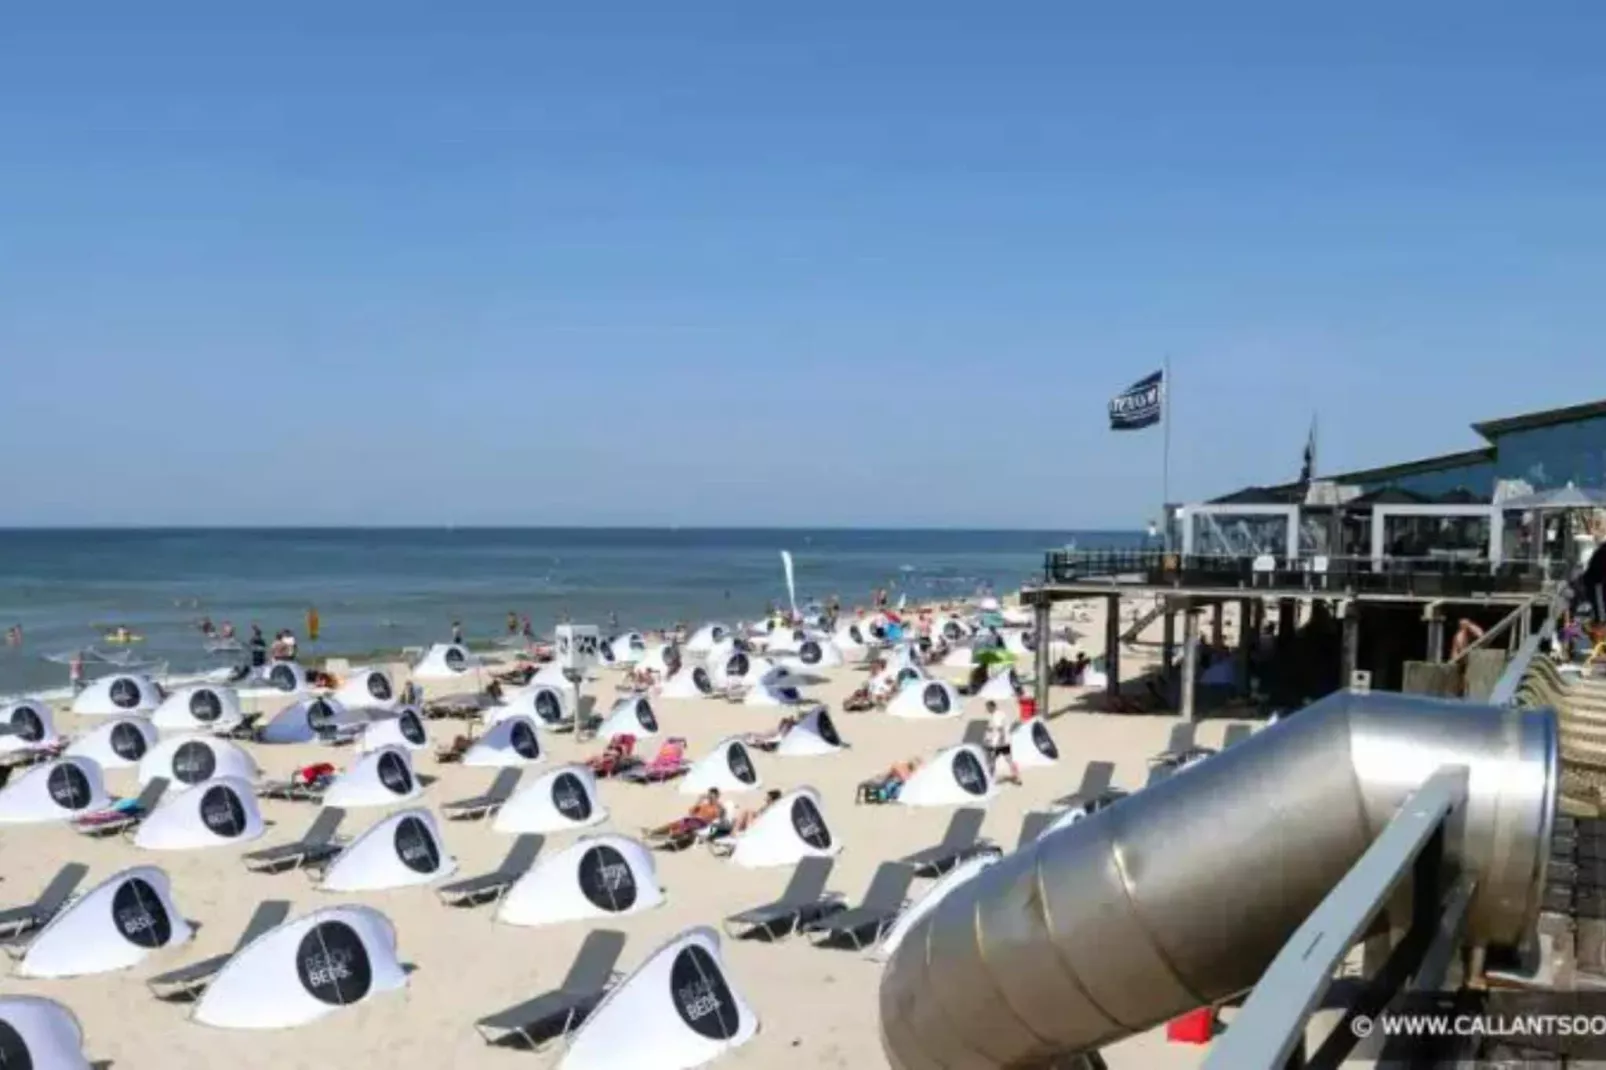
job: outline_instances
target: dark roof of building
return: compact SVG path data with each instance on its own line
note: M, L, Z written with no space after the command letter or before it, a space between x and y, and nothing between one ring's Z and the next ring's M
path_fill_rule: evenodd
M1211 500L1208 504L1215 505L1281 505L1300 504L1303 500L1303 488L1296 483L1277 487L1247 487L1223 496Z
M1529 430L1606 416L1606 399L1582 404L1496 419L1473 424L1473 429L1485 438L1494 441L1497 437L1514 432Z
M1490 462L1494 460L1495 451L1492 446L1419 459L1385 466L1333 475L1321 475L1322 479L1342 484L1362 484L1377 483L1410 476Z

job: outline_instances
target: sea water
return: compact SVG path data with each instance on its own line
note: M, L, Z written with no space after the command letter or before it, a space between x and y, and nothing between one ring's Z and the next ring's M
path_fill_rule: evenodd
M1073 542L1085 550L1139 544L1141 533L922 530L488 529L152 530L0 530L0 631L20 624L23 646L0 646L0 695L65 685L68 668L45 657L88 646L167 664L173 672L203 670L242 660L241 653L208 653L197 625L201 618L233 623L242 643L257 622L269 639L282 627L296 631L304 658L389 652L445 639L459 620L471 644L505 636L507 613L529 616L536 635L547 637L560 619L606 627L611 613L623 628L647 629L680 622L752 620L787 600L779 550L793 553L800 604L837 595L846 606L866 603L877 587L914 600L966 596L985 586L1002 593L1041 573L1044 551ZM120 624L144 638L126 649L106 644L104 635ZM322 618L319 640L309 643L304 620L309 606ZM87 675L106 671L91 661Z

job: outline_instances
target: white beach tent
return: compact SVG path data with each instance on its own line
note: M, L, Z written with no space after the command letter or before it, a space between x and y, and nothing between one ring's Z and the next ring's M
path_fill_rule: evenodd
M581 837L562 851L542 856L507 892L495 914L496 921L519 926L539 926L579 920L618 917L644 912L662 904L666 897L658 882L651 852L638 841L616 834Z
M745 706L770 706L795 705L805 701L797 687L795 677L787 668L771 665L745 692L742 701Z
M975 632L974 627L960 618L953 616L946 616L938 618L933 624L932 633L934 638L939 637L950 644L962 642L972 636Z
M348 707L393 710L400 702L393 682L387 673L377 668L363 667L350 670L334 692L333 697Z
M151 723L163 731L228 731L241 723L243 716L238 692L232 687L215 684L199 684L181 688L168 695L151 716Z
M975 663L973 649L970 645L966 644L951 647L947 653L943 656L941 664L944 668L958 668L967 669L973 667Z
M515 714L499 718L478 740L472 744L462 758L461 765L475 767L525 766L545 761L545 755L539 736L538 723L535 718L527 714Z
M650 647L636 664L637 669L656 673L660 679L667 679L671 674L671 647L667 644L660 643ZM675 658L678 660L678 651Z
M301 699L280 710L259 732L258 741L267 744L290 744L309 743L318 739L319 731L366 723L367 715L352 710L331 697L316 696Z
M517 716L530 716L545 726L565 725L570 719L575 703L565 695L572 694L572 688L567 692L549 684L533 682L505 697L502 705L486 712L488 724L494 724L504 719Z
M0 824L29 824L71 819L87 812L105 808L110 805L101 768L94 760L81 757L64 757L48 764L34 767L11 781L0 793Z
M411 671L412 679L422 682L433 682L461 680L477 670L480 664L479 659L459 644L448 643L432 645Z
M719 741L710 752L698 760L680 781L679 792L685 795L699 795L714 787L726 795L752 790L760 786L761 781L751 752L740 737L732 736Z
M10 731L0 735L0 755L50 746L58 739L51 710L47 704L29 700L22 700L0 708L0 725L9 726Z
M609 741L620 735L630 735L639 739L658 735L659 725L656 714L647 698L638 694L620 698L598 728L596 734L598 740Z
M815 636L809 636L799 643L793 655L780 663L784 666L795 671L806 671L818 668L840 667L846 663L846 657L840 647L831 639Z
M637 665L647 657L648 650L645 638L638 632L625 632L599 644L599 652L605 664L630 665Z
M230 741L198 733L171 737L160 742L148 752L139 764L138 779L142 785L156 778L163 778L174 784L195 785L214 778L235 778L250 781L259 776L259 769L253 758L245 749Z
M458 862L445 851L440 828L434 815L426 807L399 811L381 819L346 846L328 867L319 883L320 890L331 892L360 892L385 890L431 883L456 873Z
M795 653L808 637L808 633L802 629L783 625L775 628L759 640L763 645L766 653L773 655Z
M777 756L788 757L806 757L830 754L842 750L845 745L833 721L825 707L816 706L803 716L798 723L785 733L775 751Z
M1003 670L991 675L977 693L977 698L998 702L1008 702L1017 700L1019 696L1017 690L1019 679L1013 667L1006 666Z
M264 825L250 782L237 778L216 778L167 796L138 826L134 839L135 846L146 850L187 850L238 845L262 837Z
M821 796L812 787L801 787L788 793L760 814L747 830L737 835L731 858L734 863L745 868L754 868L792 865L803 858L813 856L833 856L841 852L842 844L833 835L823 815Z
M714 694L714 686L711 674L705 666L699 665L683 666L680 671L666 679L659 690L660 697L666 699L693 699L709 697Z
M0 997L0 1066L22 1070L91 1070L92 1065L84 1055L82 1026L71 1010L56 1001L37 996L9 995Z
M133 768L158 741L158 732L149 720L136 717L122 717L100 725L71 744L64 753L69 756L88 758L98 763L102 769Z
M578 695L578 689L575 683L566 676L562 668L556 661L545 663L539 667L525 686L529 688L539 685L544 685L560 691L572 707Z
M120 716L148 714L157 709L163 700L160 690L150 678L142 675L118 673L92 681L72 700L71 713L80 716Z
M314 912L285 923L257 938L229 959L195 1007L193 1020L209 1026L242 1029L276 1029L308 1024L344 1006L355 1005L377 994L406 988L407 976L397 958L395 928L385 915L367 906L344 905Z
M888 705L887 711L891 716L912 719L951 717L962 712L961 699L954 686L944 681L926 679L911 681L905 684Z
M861 660L876 642L869 630L868 623L863 621L851 620L839 624L832 638L833 643L848 657L854 660Z
M682 932L645 960L633 973L605 996L570 1042L557 1070L620 1070L624 1068L651 1068L655 1070L690 1070L713 1061L750 1041L760 1027L755 1013L731 985L720 956L719 938L711 929L699 927Z
M969 743L943 749L913 772L897 795L897 803L913 807L966 805L991 800L997 793L996 784L989 771L989 757L981 747Z
M399 746L414 752L425 751L429 746L428 734L422 718L416 710L410 707L403 707L393 716L385 716L367 723L357 741L358 753L368 753L387 746Z
M715 690L723 691L735 685L743 684L760 675L773 664L742 651L733 649L727 655L711 654L707 665Z
M390 745L361 756L328 785L323 801L326 806L347 808L390 805L413 800L421 794L422 789L414 772L409 752L403 747Z
M55 979L103 973L135 966L152 953L190 941L194 931L171 899L170 880L164 871L154 866L137 866L118 872L72 902L58 914L33 938L15 972L20 977Z
M252 686L240 689L240 698L259 699L305 693L312 690L304 667L295 661L277 661L258 671Z
M608 813L598 796L595 776L587 765L571 764L554 768L516 792L497 813L493 821L494 831L510 833L550 833L577 829L601 823L607 819Z
M1019 657L1028 657L1034 655L1035 645L1035 634L1031 631L1014 628L1001 630L1005 649Z
M684 648L686 652L693 654L707 654L719 642L731 634L731 628L720 622L708 622L701 626L688 638Z
M896 951L910 931L953 891L1002 858L1001 852L990 851L967 858L931 884L928 891L900 914L866 956L877 961L886 961Z
M1023 768L1051 766L1057 764L1059 757L1058 747L1047 727L1040 717L1033 717L1016 725L1010 736L1011 755L1017 767Z

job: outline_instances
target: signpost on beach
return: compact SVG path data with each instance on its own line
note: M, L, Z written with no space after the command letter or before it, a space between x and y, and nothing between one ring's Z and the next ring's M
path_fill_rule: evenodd
M561 668L568 672L583 672L598 663L600 659L600 633L595 625L560 624L555 629L555 643L557 660Z

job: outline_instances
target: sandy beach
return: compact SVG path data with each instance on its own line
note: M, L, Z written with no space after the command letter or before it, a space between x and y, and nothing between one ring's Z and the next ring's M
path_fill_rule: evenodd
M397 1067L513 1067L546 1064L550 1057L488 1047L473 1030L474 1020L548 990L561 981L591 923L528 928L493 923L491 908L448 909L428 887L354 895L321 893L301 871L268 876L245 871L239 853L297 837L317 810L312 804L263 800L268 834L247 847L177 852L143 852L122 838L88 839L59 824L0 826L0 899L25 903L66 861L84 862L92 871L83 888L126 866L155 863L171 875L175 903L199 928L193 944L161 951L131 970L54 982L0 977L0 992L49 996L70 1006L84 1023L86 1055L122 1070L230 1066L245 1070L377 1061ZM155 1001L142 981L185 962L230 950L255 906L264 899L289 899L295 914L340 902L362 902L384 912L397 926L401 959L411 970L408 987L293 1030L249 1032L211 1028L189 1021L189 1006ZM958 743L967 721L983 716L983 700L968 697L961 717L924 721L840 712L842 699L866 678L862 665L827 669L805 695L828 705L850 749L827 757L756 756L762 789L812 786L823 795L825 820L844 845L829 886L854 901L861 897L877 865L939 841L953 809L855 805L855 785L899 760ZM718 1061L727 1066L872 1068L885 1066L876 1019L880 964L852 951L818 949L797 936L775 943L723 940L722 951L730 980L762 1023L756 1039ZM1075 790L1088 760L1113 761L1116 785L1135 790L1145 782L1147 758L1163 748L1176 718L1083 713L1080 689L1054 689L1048 724L1062 755L1056 767L1025 770L1023 786L1004 785L988 809L983 835L1013 850L1023 815ZM627 971L676 933L775 898L790 869L742 869L700 847L654 856L668 899L661 908L610 921L629 936L619 968ZM695 759L726 735L773 729L783 709L746 707L719 699L653 699L664 735L684 736ZM673 783L645 786L607 780L599 788L611 820L586 832L613 831L629 836L683 814L690 801ZM463 877L496 868L512 839L482 822L442 822L446 847ZM421 801L430 807L481 792L496 770L437 764L430 752L419 752L414 765L430 782ZM1105 1051L1111 1067L1195 1066L1205 1049L1169 1043L1158 1029ZM320 760L344 766L356 757L349 747L253 744L249 747L268 778ZM546 733L549 765L601 752L602 744ZM1088 654L1101 654L1102 604L1087 604L1076 623ZM601 668L583 691L605 709L615 698L620 672ZM1154 662L1153 646L1123 650L1123 675L1137 675ZM391 811L366 807L349 813L341 833L352 836ZM107 773L112 794L137 794L136 774L130 770ZM1218 747L1231 720L1212 720L1199 727L1199 743ZM432 746L445 743L462 728L455 720L428 723ZM94 725L61 713L57 728L75 735ZM547 855L575 838L569 834L547 837ZM959 682L964 671L935 669L933 675ZM384 666L401 682L407 671L400 663ZM757 791L732 801L751 804L763 794Z

